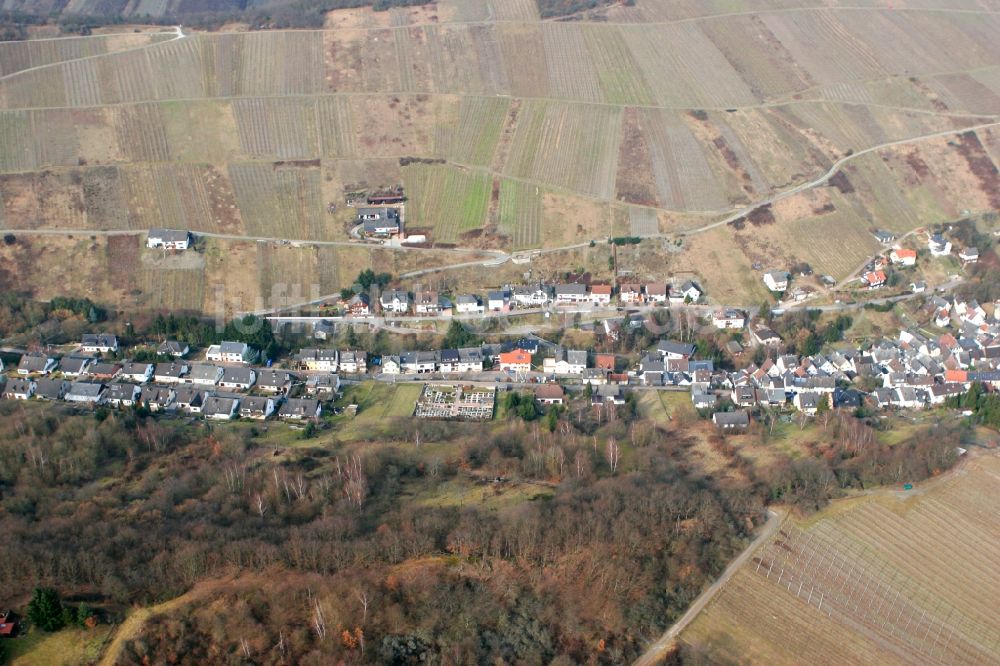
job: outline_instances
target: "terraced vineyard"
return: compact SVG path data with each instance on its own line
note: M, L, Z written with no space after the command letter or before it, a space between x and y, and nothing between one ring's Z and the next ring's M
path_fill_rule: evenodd
M500 244L507 250L558 247L617 229L643 236L702 225L819 176L838 159L872 146L975 125L1000 116L1000 14L975 2L951 9L861 7L813 2L702 3L691 0L643 0L633 6L619 4L567 21L541 21L533 0L441 1L432 6L379 13L361 10L330 14L327 29L169 34L138 33L0 44L0 199L6 228L144 229L157 225L293 240L346 240L352 211L338 206L349 187L407 186L407 225L441 244ZM844 168L850 191L785 208L773 224L684 243L668 263L711 285L709 298L755 299L756 289L731 282L758 282L753 264L807 260L817 271L846 276L875 248L867 231L876 225L902 233L933 222L994 209L994 198L949 136L864 155ZM710 276L711 256L727 262L728 270ZM995 150L986 131L976 133L986 150ZM252 281L265 291L270 279Z
M741 658L763 663L914 663L953 664L992 663L1000 646L1000 621L994 611L1000 580L993 573L1000 564L1000 532L993 520L1000 491L1000 462L995 455L983 454L950 479L910 493L891 492L856 502L849 508L834 507L805 526L787 521L777 535L753 557L681 636L682 641L706 650L715 659Z

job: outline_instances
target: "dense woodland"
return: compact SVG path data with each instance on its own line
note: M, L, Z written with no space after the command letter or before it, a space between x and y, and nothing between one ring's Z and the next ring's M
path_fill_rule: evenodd
M816 508L846 488L921 478L950 466L960 431L940 427L891 448L879 444L871 427L851 416L833 413L823 421L824 438L810 456L758 468L719 435L710 444L728 461L726 473L707 474L695 461L690 424L667 430L629 414L594 422L570 408L551 431L540 421L524 422L514 409L496 425L389 420L362 441L338 442L336 430L323 432L304 448L274 450L254 428L193 426L131 414L66 415L61 407L0 402L0 532L0 604L23 608L35 586L55 587L65 600L85 600L111 620L133 604L152 604L192 591L190 599L154 620L127 648L129 661L296 663L362 662L421 663L623 663L666 627L745 544L770 499ZM497 500L477 502L432 501L470 483L492 490ZM763 431L753 439L766 446Z

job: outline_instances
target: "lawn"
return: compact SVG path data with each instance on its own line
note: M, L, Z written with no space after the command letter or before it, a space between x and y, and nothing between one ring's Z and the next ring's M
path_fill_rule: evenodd
M100 655L107 641L115 630L107 626L99 626L91 630L75 628L69 628L53 633L48 633L35 629L29 630L25 635L4 641L8 651L8 662L13 666L45 665L50 666L65 666L94 663Z

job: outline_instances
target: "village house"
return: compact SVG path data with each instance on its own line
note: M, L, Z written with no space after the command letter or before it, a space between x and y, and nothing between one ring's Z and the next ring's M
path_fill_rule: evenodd
M481 350L477 348L464 348L460 349L450 349L441 351L439 361L439 371L445 374L472 372L481 372L483 368L483 360Z
M324 320L313 323L312 335L314 339L325 341L335 335L336 327L332 321Z
M643 297L641 285L637 284L622 284L619 289L619 302L626 305L631 304L639 304L643 302Z
M568 350L559 348L554 357L546 357L543 361L543 372L547 374L564 375L581 375L587 366L587 352L584 350Z
M328 374L324 375L311 375L306 379L305 388L306 395L327 399L337 394L340 389L340 380L339 375L333 374Z
M391 289L381 293L379 300L381 308L384 313L399 314L403 314L407 313L410 307L410 298L407 292L399 289Z
M965 247L959 253L959 259L964 263L974 263L978 262L979 256L979 250L975 247Z
M157 353L161 355L172 356L176 358L182 358L190 352L190 346L185 342L173 340L166 340L157 347Z
M668 286L666 283L648 283L644 285L645 299L647 303L656 304L662 304L667 302L669 293Z
M455 300L455 310L457 314L480 314L484 313L485 309L479 297L473 294L464 294L458 296Z
M500 353L499 358L499 368L502 371L519 372L530 372L531 368L531 354L524 350L520 349L514 349L508 352Z
M225 368L223 376L219 383L220 387L241 390L246 390L253 386L257 377L256 372L253 368L235 367Z
M893 249L889 256L892 263L903 266L911 266L915 265L917 258L917 251L910 249L901 249Z
M594 387L591 397L591 403L593 407L612 406L619 406L625 404L625 397L624 392L621 386L616 384L605 384Z
M4 399L26 400L34 396L36 387L35 383L32 379L18 378L13 378L8 380L4 388L3 395Z
M256 386L259 391L274 394L287 394L291 389L295 377L291 374L283 370L267 369L261 369L257 377Z
M559 384L553 383L546 383L535 387L534 392L535 399L541 404L546 405L560 405L564 404L565 398L565 394L564 390Z
M678 305L688 303L696 303L700 300L702 293L701 289L691 280L687 280L677 289L670 289L668 299L670 303Z
M380 207L367 207L357 209L358 213L357 217L358 223L362 225L363 235L386 237L398 234L400 230L400 212L398 208Z
M595 354L594 359L594 367L605 370L609 372L614 372L616 368L616 362L614 354Z
M108 386L106 397L106 402L110 407L119 408L123 407L127 408L137 404L141 391L139 385L128 383L115 383Z
M209 364L196 364L191 367L190 371L185 379L186 382L202 386L214 386L222 379L224 372L224 368L220 366Z
M586 284L561 284L556 286L554 292L555 305L560 305L579 304L587 302L589 298Z
M295 362L302 368L310 371L331 372L336 372L338 369L338 351L334 349L304 348L294 358Z
M235 342L225 341L220 344L210 346L206 354L206 359L211 362L234 363L239 363L248 364L254 362L258 356L258 352L243 342Z
M763 282L771 292L783 292L787 290L788 284L789 272L782 270L771 270L763 274Z
M447 309L442 302L437 292L421 290L415 293L414 305L415 313L419 315L436 315Z
M512 300L517 307L525 308L540 307L547 305L551 299L549 289L543 285L539 284L534 286L525 286L515 287L512 292Z
M90 353L116 353L119 347L117 337L111 334L83 334L81 340L81 350Z
M183 384L176 387L172 406L174 410L195 414L201 413L204 401L207 396L207 392L198 385Z
M487 293L487 304L486 308L488 311L495 312L503 311L507 309L509 303L510 295L506 290L494 290Z
M610 305L612 294L612 286L604 284L595 284L590 286L590 299L594 306L599 307L605 307Z
M17 374L22 376L35 375L46 375L53 371L57 365L56 359L42 354L34 353L25 354L20 358L17 370Z
M887 277L885 272L881 270L865 272L862 276L862 282L869 290L873 290L881 288L887 283Z
M435 372L437 365L437 352L431 351L409 351L400 355L400 365L401 371L405 374L425 374Z
M321 416L322 407L318 400L314 398L290 398L284 402L279 411L279 417L284 419L295 420L316 420Z
M239 399L234 397L209 396L204 400L201 412L205 418L216 420L231 420L237 412L239 405Z
M64 398L68 402L72 402L99 405L103 403L105 399L105 388L103 384L83 381L78 381L70 384Z
M169 362L171 363L156 363L153 375L153 381L166 384L179 383L189 370L188 365L183 363Z
M381 373L385 375L399 375L402 371L401 360L399 355L381 355Z
M750 328L750 338L756 344L766 346L773 346L781 344L782 340L776 332L765 324L757 324Z
M85 373L91 377L103 381L109 381L120 375L123 368L121 364L113 363L97 362L89 365Z
M729 329L741 329L745 326L746 316L740 310L732 309L716 311L713 315L712 321L715 328L722 330Z
M595 386L607 384L609 374L607 370L596 368L586 368L579 374L581 381L584 385L590 385Z
M156 228L148 230L147 239L147 248L162 248L168 250L178 250L182 251L186 250L190 247L191 239L191 233L186 230L177 230L169 229Z
M717 428L725 432L738 432L748 430L750 422L749 413L745 410L738 410L733 412L717 412L713 414L712 419Z
M89 366L96 360L92 357L80 356L67 356L59 360L59 371L66 377L78 377L87 373Z
M691 343L686 343L669 340L662 340L657 343L656 351L663 359L674 360L686 360L691 358L695 351L695 345Z
M363 293L359 293L350 298L346 304L346 311L349 316L354 317L369 317L372 313L369 295Z
M922 293L926 291L927 287L926 283L923 281L915 281L910 284L910 289L912 293Z
M692 392L691 397L694 408L699 410L713 408L715 407L718 401L716 394L705 392Z
M793 403L796 409L801 412L808 415L815 415L819 408L821 399L829 399L816 393L810 392L797 392L793 398Z
M40 378L35 381L35 398L43 400L62 400L69 388L69 382L62 379L46 378Z
M271 416L275 410L275 402L273 398L264 396L251 396L240 399L239 410L240 417L258 420L264 420Z
M146 384L141 387L140 398L140 403L147 407L152 412L159 412L164 410L171 405L175 395L174 389L169 386L163 386L152 384Z
M153 364L140 362L133 362L129 361L122 364L120 375L122 379L138 383L144 383L150 380L153 374L154 368Z
M346 374L364 374L367 369L367 356L365 351L345 351L340 353L339 362L339 371Z
M952 243L944 238L941 234L934 234L929 236L928 241L928 247L932 256L939 257L950 255L952 250Z

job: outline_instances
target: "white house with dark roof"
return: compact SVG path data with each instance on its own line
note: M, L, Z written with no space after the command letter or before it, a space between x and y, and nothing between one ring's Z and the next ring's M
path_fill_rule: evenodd
M363 233L368 236L391 236L400 233L400 212L398 208L384 207L365 207L357 209L358 214L357 219L362 226Z
M172 250L185 250L190 247L191 237L191 233L186 230L179 230L156 228L158 229L150 229L147 236L147 248L160 248Z
M221 380L225 372L223 367L212 364L194 364L185 378L186 383L195 384L201 386L214 386Z
M221 387L233 389L245 390L254 385L257 376L256 372L253 368L239 367L230 367L225 369L223 376L219 384Z
M96 360L92 357L86 356L70 356L60 359L59 364L60 372L67 377L77 377L86 374L89 367Z
M463 294L455 298L455 311L459 314L480 314L484 313L485 309L479 297L473 294Z
M23 378L13 378L8 380L4 387L3 396L5 399L26 400L34 396L36 386L34 380Z
M239 399L232 397L210 396L205 399L202 407L201 412L206 419L221 420L230 420L236 415L239 405Z
M668 300L673 304L681 304L689 302L696 303L700 300L703 292L693 281L687 280L677 289L670 289Z
M763 281L769 290L775 292L783 292L787 290L788 286L789 272L782 270L771 270L763 274Z
M103 403L105 398L105 388L103 384L94 382L79 381L71 383L64 397L67 402L72 402L99 405Z
M284 419L295 420L315 420L319 418L322 408L318 400L314 398L290 398L284 402L279 411L279 417Z
M259 396L249 396L240 400L239 409L239 413L242 418L248 418L258 420L264 420L271 416L275 410L275 401L273 397Z
M22 356L18 363L17 374L22 376L33 375L46 375L53 371L57 365L56 359L42 354L29 353Z
M181 358L187 355L190 351L189 345L185 342L173 340L166 340L160 344L157 350L158 354Z
M81 347L82 351L92 353L114 353L118 351L119 347L117 338L114 334L83 334L81 340Z
M121 407L130 407L138 403L141 390L137 384L120 382L112 384L107 388L106 397L106 403L111 406L116 408Z
M253 362L258 357L258 351L250 347L246 343L238 342L225 341L220 344L210 346L206 354L206 359L213 362L234 363L240 363L247 364Z
M410 298L406 291L395 289L391 289L381 293L380 298L380 304L383 312L395 314L405 314L410 309Z
M588 302L590 298L586 285L582 284L570 283L572 284L564 284L556 285L554 292L555 295L554 300L557 305L579 304Z
M177 383L181 381L188 372L189 368L186 363L170 362L157 363L154 369L153 376L154 381L161 383L168 384Z

